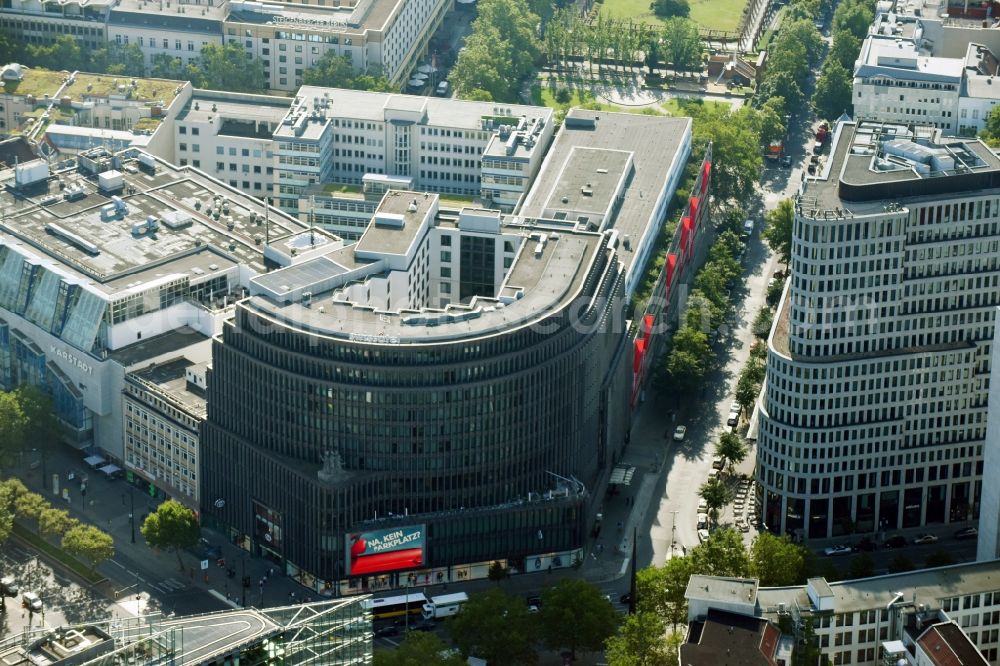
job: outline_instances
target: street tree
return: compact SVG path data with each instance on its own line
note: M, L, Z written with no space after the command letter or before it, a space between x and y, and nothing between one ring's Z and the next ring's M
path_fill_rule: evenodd
M688 17L690 14L690 5L688 0L652 0L650 7L654 14L662 18L679 17Z
M708 510L708 514L713 523L717 522L720 510L733 500L733 493L720 478L711 478L702 484L699 489L699 497L704 500Z
M702 61L702 42L699 35L697 25L692 20L681 17L675 17L665 20L661 34L662 46L661 51L662 55L675 71L694 71L700 69Z
M780 97L784 99L786 108L791 109L801 108L804 98L800 83L796 79L792 72L784 70L771 69L759 86L757 94L763 101L775 97Z
M780 301L784 288L784 279L775 279L774 281L769 283L766 289L766 303L770 306L776 306Z
M612 605L594 584L582 579L571 578L562 580L543 591L541 609L539 614L541 637L548 648L555 650L566 648L571 652L571 660L575 660L577 649L592 653L602 649L606 640L615 634L617 623L617 615Z
M788 112L784 98L780 96L772 96L766 100L758 112L761 145L768 146L771 142L784 141L787 131L787 127L784 117Z
M115 73L133 77L142 77L145 73L145 57L140 47L134 43L121 45L116 43L109 44L109 60L110 66L117 67L117 71L111 72L109 66L109 73Z
M481 96L484 91L490 100L503 101L513 101L515 95L516 79L506 70L501 58L507 57L513 51L510 43L502 39L496 30L485 29L476 32L468 37L455 65L449 75L449 79L455 89L457 97L467 99L476 91L483 91L475 94Z
M366 72L357 72L348 56L339 54L335 51L328 51L317 61L315 65L306 69L303 73L303 81L307 85L388 92L395 91L395 87L382 75Z
M951 554L947 550L941 549L935 551L927 556L926 563L926 568L931 568L947 566L953 564L954 560Z
M17 396L26 420L25 436L39 451L41 459L41 470L43 479L47 479L47 462L48 454L54 450L65 435L65 428L55 412L51 396L37 386L29 384L23 384L16 389Z
M44 510L50 507L49 503L42 495L32 492L27 492L16 497L14 504L14 512L17 517L37 521Z
M755 381L753 375L745 372L741 372L734 395L735 400L739 403L744 413L749 413L760 392L761 382Z
M780 34L775 45L780 49L785 48L790 44L797 44L804 47L808 60L806 64L810 66L817 64L822 56L824 45L823 37L814 25L814 19L800 19L787 22L782 22Z
M0 466L8 466L13 463L17 455L22 449L28 424L22 407L15 392L0 391Z
M841 64L845 69L852 70L860 52L861 44L861 40L848 30L844 29L834 33L831 47L827 57Z
M851 558L845 577L848 580L864 578L874 576L875 572L875 564L873 558L866 553L862 552Z
M173 57L166 53L158 53L151 56L150 77L155 78L173 80L179 80L185 78L185 66L183 61L179 58ZM192 71L196 72L197 78L200 79L201 73L196 64L192 66Z
M688 391L697 388L700 384L706 371L706 362L709 352L708 339L705 333L688 326L683 326L673 335L671 349L667 359L667 371L677 390L682 391Z
M833 18L832 30L834 34L845 29L859 39L864 39L874 19L874 4L870 8L866 2L860 1L856 2L843 2L838 6Z
M62 549L72 555L82 557L90 562L93 571L99 564L110 559L114 556L114 543L110 535L91 525L81 524L70 528L62 537Z
M662 618L675 629L679 625L684 625L687 620L687 602L685 594L689 578L695 573L692 557L670 557L661 567L651 566L637 572L636 591L636 604L638 613L650 613Z
M693 105L688 107L694 118L694 133L698 151L703 150L708 142L712 143L713 158L712 163L712 192L718 204L726 204L732 201L746 201L752 196L761 174L763 164L760 148L760 141L754 118L756 111L746 106L736 111L707 111L703 106L699 110Z
M792 199L787 198L780 201L774 209L766 213L764 228L761 235L772 251L778 254L779 260L788 267L790 260L794 219L794 205Z
M987 117L984 128L980 133L980 137L987 141L992 146L1000 145L1000 106L997 106L992 109Z
M209 43L202 47L199 60L199 64L202 74L201 87L216 90L247 92L259 91L263 88L265 80L262 62L248 53L239 42L229 41L224 45Z
M173 549L176 555L179 567L183 570L183 564L180 555L180 550L192 547L197 544L200 534L200 529L196 516L192 510L175 500L168 500L159 505L156 510L148 515L139 530L150 547L164 549Z
M779 537L763 530L754 540L750 547L749 552L751 574L759 580L762 586L775 587L797 585L805 582L805 548L791 542L787 535Z
M763 305L752 323L752 332L755 337L762 340L767 338L773 323L773 319L774 313L768 305Z
M61 536L68 532L72 528L80 524L80 521L71 517L67 511L51 507L42 510L39 516L38 521L39 530L41 534L48 537Z
M853 110L852 97L852 74L838 62L833 60L827 60L822 69L816 83L816 88L811 102L818 117L830 120L837 118L843 113L851 114Z
M666 642L664 621L657 614L649 612L640 612L627 615L619 628L618 633L607 640L605 646L605 655L609 666L668 666L668 647Z
M724 432L717 443L715 450L715 455L721 459L724 466L728 467L732 473L734 466L739 464L746 458L748 451L746 446L741 437L731 432Z
M477 4L477 17L473 23L473 28L476 33L495 30L502 41L506 42L511 46L510 60L500 61L501 65L512 69L515 81L520 81L531 71L541 52L541 46L537 36L538 15L532 12L526 0L481 0Z
M373 666L425 666L429 664L444 666L462 666L467 662L455 653L449 654L443 641L436 635L430 632L414 631L409 633L401 643L393 650L375 650Z
M464 604L461 612L449 619L445 626L453 642L464 656L473 655L497 666L513 666L526 663L534 663L536 656L534 645L538 637L537 625L523 599L508 594L499 589L489 589L484 592L471 595L469 601Z
M15 489L6 483L0 483L0 546L7 541L13 529ZM2 597L0 597L0 602L2 602Z
M900 554L888 563L888 569L890 573L898 573L910 571L916 569L915 563L908 557L906 555Z
M704 575L739 577L748 577L750 570L748 557L741 533L728 527L715 530L706 541L693 549L690 555L694 562L694 569L696 573Z
M44 45L27 45L24 54L30 65L56 71L65 70L75 70L84 69L89 59L72 35L61 35L53 43Z
M509 576L509 570L499 561L492 561L488 571L488 579L498 584Z

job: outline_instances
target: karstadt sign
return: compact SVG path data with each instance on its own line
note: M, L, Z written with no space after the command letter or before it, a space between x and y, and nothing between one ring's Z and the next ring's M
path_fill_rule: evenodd
M79 357L63 349L59 348L54 345L50 345L50 354L59 358L88 375L93 375L93 367L89 364Z

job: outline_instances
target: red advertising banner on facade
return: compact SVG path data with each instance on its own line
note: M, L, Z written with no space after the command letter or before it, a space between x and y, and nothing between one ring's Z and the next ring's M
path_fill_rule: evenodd
M425 529L422 525L347 534L346 536L347 572L349 576L380 573L404 569L420 568L424 565Z

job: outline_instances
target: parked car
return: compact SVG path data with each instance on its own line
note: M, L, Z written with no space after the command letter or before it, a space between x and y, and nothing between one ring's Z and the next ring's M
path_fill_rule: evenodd
M41 612L43 607L42 602L37 593L28 591L22 594L22 607L25 608L34 613Z
M852 548L847 545L836 545L824 549L824 554L827 556L836 556L849 554L852 552Z
M730 406L729 414L727 418L727 426L737 426L742 410L742 408L738 401L733 401Z
M744 223L742 231L743 236L747 237L751 236L754 230L754 220L748 218Z
M783 167L788 168L792 167L792 159L790 155L786 155L781 158L780 162Z
M700 500L697 509L697 514L707 514L707 504L704 500Z
M698 538L700 543L703 543L709 539L710 534L707 529L699 529L697 532Z
M918 536L913 540L913 544L932 544L938 542L938 537L934 535L930 534L922 534Z
M18 586L13 576L5 576L0 579L0 593L5 597L9 597L13 598L18 596L19 592Z
M681 442L685 439L686 435L687 428L683 425L678 425L674 431L673 436L673 440L677 442Z
M886 548L899 548L904 547L907 543L906 539L900 535L892 535L886 539L885 544Z
M196 556L200 560L209 560L214 561L220 559L222 555L221 549L204 538L200 538L197 544L190 549L190 552Z
M708 526L708 517L706 513L699 513L697 516L697 529L706 529Z
M978 537L978 531L976 527L966 527L955 532L954 538L958 540L975 539Z
M409 630L414 631L429 632L434 630L437 624L432 620L424 620L410 626Z
M539 608L541 607L541 600L539 596L531 596L527 598L527 603L529 607L532 606Z
M723 469L723 462L722 458L718 456L714 456L712 462L712 466L714 470L719 470Z

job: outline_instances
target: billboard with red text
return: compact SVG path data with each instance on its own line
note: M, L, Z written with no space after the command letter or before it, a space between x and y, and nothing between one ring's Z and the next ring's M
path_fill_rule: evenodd
M353 576L380 573L405 569L420 568L424 566L425 525L411 526L351 533L346 536L347 574Z

